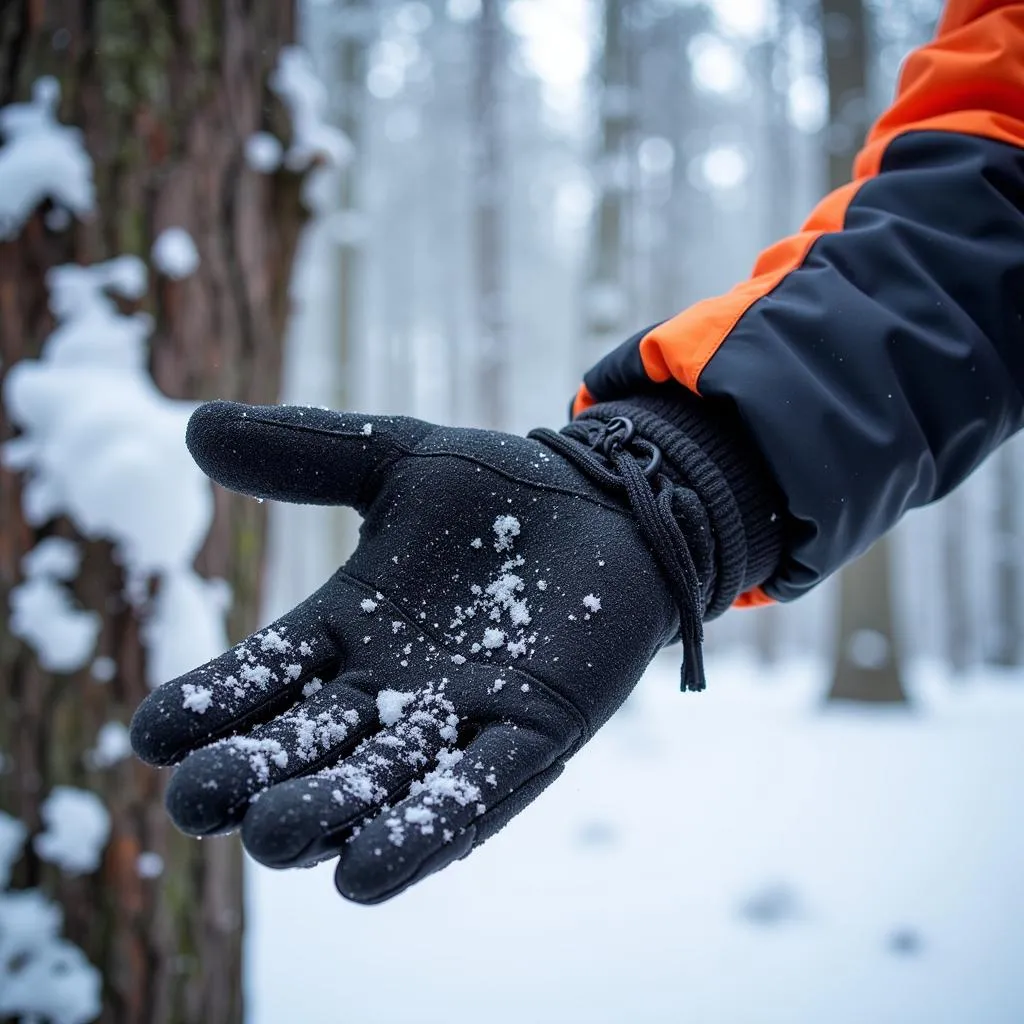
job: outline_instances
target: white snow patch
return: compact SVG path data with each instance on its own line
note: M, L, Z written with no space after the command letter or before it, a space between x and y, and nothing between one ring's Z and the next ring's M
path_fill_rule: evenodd
M364 436L371 436L373 428L372 423L368 422L363 424L361 432Z
M42 666L50 671L68 673L82 668L93 651L101 624L100 618L96 613L76 608L71 591L62 583L76 576L80 562L80 550L74 542L61 538L45 538L22 558L21 567L26 580L11 590L9 601L11 610L10 625L11 631L29 644L36 653Z
M102 976L88 962L79 948L60 938L62 916L60 907L35 890L0 894L0 1018L14 1017L26 1021L46 1021L50 1024L88 1024L100 1015Z
M209 688L187 683L181 687L184 698L182 704L183 708L201 715L207 711L212 701L212 692Z
M360 601L360 606L363 612L369 614L373 613L377 607L377 602L369 598L365 598Z
M251 169L259 173L270 174L276 172L281 165L283 157L283 146L279 139L270 132L261 131L252 134L247 139L245 145L245 156L246 162Z
M113 658L106 656L99 656L94 659L90 667L90 674L95 681L99 683L106 683L111 681L116 676L117 670L117 665Z
M163 858L157 853L150 851L144 851L139 854L136 860L136 870L139 877L147 879L154 879L161 876L165 867Z
M267 629L263 634L258 637L261 651L265 653L274 653L284 655L289 653L292 649L292 643L274 629Z
M33 648L44 670L60 673L71 673L83 667L88 661L94 649L101 625L100 617L96 613L79 609L75 605L70 591L59 582L47 577L29 579L13 588L9 595L11 632L22 639Z
M353 156L352 144L344 133L327 122L328 95L324 85L317 75L310 54L300 46L288 46L280 51L277 65L269 80L270 87L289 109L292 123L292 142L285 156L285 166L295 172L307 169L315 160L322 160L334 166L345 166Z
M110 832L110 818L107 809L95 793L67 786L57 786L50 793L39 810L46 830L34 837L33 846L39 857L60 867L69 874L88 874L98 869Z
M590 613L598 613L601 609L601 600L593 594L588 594L583 599L583 605L587 608Z
M416 691L408 692L403 692L390 689L385 689L378 692L376 701L382 725L389 726L395 725L403 715L405 707L416 698Z
M0 150L0 241L15 238L35 209L47 198L81 218L93 212L95 200L92 162L84 147L81 131L62 125L55 118L60 97L60 85L54 77L43 77L35 82L30 103L8 105L0 111L0 130L6 142Z
M9 417L23 432L3 447L4 465L27 474L21 502L27 522L37 526L65 514L84 537L112 540L128 577L128 595L145 595L149 577L157 577L157 597L149 608L144 630L151 684L176 675L224 650L224 584L199 578L191 567L212 521L213 503L210 485L183 445L185 425L194 405L162 396L147 373L147 338L153 324L146 314L123 315L107 292L137 299L146 292L146 269L138 258L123 257L88 267L66 265L49 271L50 305L58 325L45 341L39 360L23 360L9 370L2 395ZM81 660L85 642L83 624L78 625L75 654ZM51 610L64 611L51 593L34 599L47 602Z
M70 581L76 577L80 566L81 554L79 545L69 539L57 537L49 537L40 541L24 555L21 561L21 567L25 577L47 577L55 580Z
M689 701L678 693L678 661L661 655L634 692L629 713L615 716L566 766L564 775L497 837L466 859L377 913L360 917L359 942L347 949L345 971L338 971L335 938L351 925L351 907L323 897L331 888L334 863L298 873L251 867L255 925L250 934L253 1024L327 1020L322 1008L344 1003L353 1020L378 1020L382 990L388 992L388 1020L439 1022L451 1018L451 970L439 969L439 952L457 947L460 999L488 1006L487 1024L511 1024L534 1019L541 1005L551 1020L641 1024L686 1021L708 1024L1012 1023L1024 1020L1020 951L1024 948L1024 820L1024 692L1017 677L972 677L915 691L915 711L824 709L829 666L786 660L770 671L753 659L709 655L709 691ZM772 927L752 924L741 912L744 899L776 879L789 884L807 910L803 918ZM474 942L465 945L466 917L450 910L485 898L489 911L474 921ZM890 937L899 929L915 929L921 940L917 955L893 952ZM580 843L581 828L592 821L606 822L616 838L603 844ZM505 793L485 781L492 766L503 784L511 760L476 769L490 804ZM661 780L690 778L695 772L715 785L676 786L668 806ZM402 935L403 984L394 986L394 936ZM309 942L282 945L281 937L298 919ZM512 959L519 969L518 981L493 1000ZM451 819L434 827L451 842L460 832ZM542 848L544 871L533 870Z
M174 280L181 280L190 276L198 269L200 262L198 250L190 233L182 227L168 227L158 236L152 247L151 254L154 265L160 273Z
M502 646L505 640L506 635L504 631L496 628L489 627L484 630L482 642L482 646L486 649L492 650Z
M106 769L122 761L131 755L131 748L129 730L124 724L118 721L108 721L99 729L94 746L85 755L85 762L88 767L95 770Z
M493 530L496 535L495 550L500 552L512 549L515 537L521 533L521 522L513 515L503 515L496 518L493 524Z
M270 784L270 763L283 770L288 766L288 755L279 741L271 739L254 739L247 737L238 736L219 741L219 745L226 746L246 756L250 767L259 782L264 785Z

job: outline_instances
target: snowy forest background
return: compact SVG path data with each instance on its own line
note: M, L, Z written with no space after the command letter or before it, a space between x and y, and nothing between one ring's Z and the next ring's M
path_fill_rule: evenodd
M709 694L680 696L672 652L560 782L493 844L392 904L366 911L336 899L324 870L278 875L244 863L235 840L187 841L173 832L160 808L161 777L130 759L125 724L147 688L192 666L299 601L345 559L359 523L343 510L267 507L212 491L190 463L181 440L187 415L200 398L299 402L520 431L561 422L582 371L616 342L745 276L760 249L794 229L826 190L845 181L867 124L889 101L902 55L931 35L941 6L934 0L306 0L297 3L174 0L0 1L0 441L0 1020L139 1022L519 1022L1018 1022L1024 1018L1024 834L1019 811L1024 790L1024 484L1015 440L943 504L911 514L888 541L800 604L729 615L708 629Z

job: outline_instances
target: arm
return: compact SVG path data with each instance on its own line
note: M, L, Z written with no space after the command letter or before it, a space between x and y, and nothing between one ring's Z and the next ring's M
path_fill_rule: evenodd
M595 403L643 394L678 404L675 422L685 431L702 430L707 409L732 422L731 434L746 433L750 462L763 459L783 493L789 514L782 561L762 587L748 589L740 603L797 597L864 550L910 509L945 495L1022 424L1024 369L1024 2L950 0L935 40L907 58L895 103L877 122L856 162L854 181L823 199L800 232L763 252L751 278L720 297L703 302L623 344L589 371L574 406L578 415Z

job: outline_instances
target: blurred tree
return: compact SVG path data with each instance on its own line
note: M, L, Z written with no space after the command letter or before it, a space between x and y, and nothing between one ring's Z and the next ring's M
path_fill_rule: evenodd
M508 421L508 364L504 253L505 231L503 222L505 178L504 132L502 102L502 85L506 54L501 0L481 0L480 12L477 18L473 115L475 170L473 186L475 203L474 218L478 378L479 426L494 429L505 429Z
M839 632L829 699L899 704L906 701L893 616L890 539L884 536L863 556L840 571ZM829 120L826 135L829 189L839 188L850 180L853 159L867 132L868 20L863 0L821 0L821 15L829 104Z
M943 588L945 596L945 655L954 674L962 675L970 665L970 631L971 617L967 599L968 587L967 573L969 562L963 547L968 536L967 528L968 518L967 507L968 497L965 487L960 487L946 498L943 504L944 575Z
M995 457L997 490L995 536L996 584L993 631L987 662L1002 667L1013 667L1021 664L1021 638L1022 584L1020 509L1021 474L1019 465L1020 450L1018 445L1012 442L1000 448Z
M336 301L337 345L334 359L336 390L332 404L336 409L352 409L360 406L356 383L359 379L359 337L364 328L361 317L362 231L365 215L359 190L361 166L356 160L338 169L337 205L333 215L338 226L336 254ZM357 150L361 147L369 47L373 40L373 13L368 0L336 0L327 13L341 27L330 34L332 45L328 68L333 73L328 81L334 123L342 130ZM353 510L340 507L330 510L333 527L333 541L329 564L342 564L349 556L356 545L360 520Z
M247 166L243 148L250 134L263 128L287 137L286 114L268 103L267 77L294 28L293 3L171 3L166 0L13 0L0 6L0 106L26 98L40 75L56 76L62 88L61 121L80 127L95 164L97 216L63 231L39 210L15 239L0 244L0 375L20 359L34 357L54 323L47 306L46 271L67 262L90 263L128 252L147 260L155 237L169 224L189 229L198 247L202 271L180 282L157 276L144 305L155 319L150 368L159 387L170 397L272 402L277 395L291 261L303 218L296 174L258 174ZM82 606L102 614L98 652L117 664L115 677L102 686L85 671L62 677L45 672L0 615L0 745L8 769L0 777L0 806L37 830L40 803L55 784L72 784L99 793L112 815L112 834L100 871L72 879L37 859L30 845L15 869L15 886L40 886L61 903L68 937L82 948L105 978L103 1024L228 1024L242 1020L241 963L242 892L240 847L235 840L189 841L172 830L160 804L165 778L129 759L105 770L90 768L84 756L107 721L126 721L146 690L139 616L124 596L124 578L107 544L88 543L75 593ZM205 576L226 578L234 593L229 632L237 639L256 626L265 521L261 505L218 491L214 527L196 566ZM0 604L6 611L24 553L43 535L73 535L69 522L58 521L36 531L22 518L19 478L0 469ZM143 851L160 855L164 866L160 879L141 878L136 862ZM3 419L0 440L10 438L13 428Z
M634 0L605 0L598 93L600 116L600 147L595 170L598 198L594 231L584 303L584 349L580 363L587 367L612 347L625 339L629 310L626 290L628 277L625 256L633 159L630 147L634 135L635 94L635 72L630 29Z

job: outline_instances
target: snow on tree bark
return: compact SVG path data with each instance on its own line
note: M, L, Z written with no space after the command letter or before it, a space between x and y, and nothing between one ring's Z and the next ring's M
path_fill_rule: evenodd
M245 161L246 142L260 129L288 138L287 116L265 87L280 50L293 37L293 5L187 0L55 0L45 5L26 0L0 6L0 107L26 99L41 76L52 75L61 83L60 122L79 127L95 166L96 215L66 227L46 203L0 251L0 377L21 360L35 357L52 326L45 275L50 268L69 263L90 264L126 253L149 261L152 245L166 228L182 227L192 235L200 260L200 272L179 279L156 268L147 297L133 304L154 316L150 369L160 389L171 398L273 401L277 392L290 265L302 219L299 177L292 173L259 174ZM0 621L0 741L7 769L0 777L0 806L38 833L43 800L59 784L98 792L110 814L111 834L99 872L72 877L41 860L30 843L14 868L14 887L39 886L59 900L65 915L65 933L104 974L104 1023L241 1021L241 856L234 839L196 843L175 833L161 808L164 777L128 759L107 765L90 756L102 728L111 721L125 722L145 691L146 654L138 617L124 597L124 577L105 542L83 543L82 566L73 586L79 604L101 615L96 667L61 676L43 670L28 647ZM202 575L229 580L234 596L229 631L236 638L255 626L265 517L259 505L218 491L214 526L195 566ZM73 536L65 519L35 530L24 521L19 476L0 468L0 601L6 609L24 555L42 536ZM15 433L7 418L0 420L0 442Z

